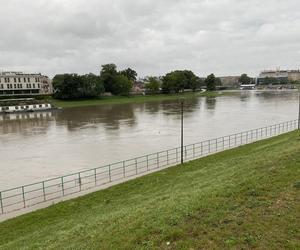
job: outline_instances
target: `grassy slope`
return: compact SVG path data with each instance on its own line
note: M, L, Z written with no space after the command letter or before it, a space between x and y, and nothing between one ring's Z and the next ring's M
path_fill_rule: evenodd
M205 92L203 93L197 92L195 93L176 94L170 95L162 95L164 94L158 95L139 96L123 97L118 96L108 97L103 97L98 99L76 100L65 101L63 100L50 99L50 102L59 107L65 108L76 107L92 106L110 104L119 104L136 103L140 103L152 101L169 100L175 100L181 97L191 98L194 97L202 96L213 97L223 95L216 92Z
M0 224L0 249L17 249L23 247L27 249L153 249L222 249L226 248L245 249L251 248L264 249L300 249L300 142L298 133L294 132L282 136L224 152L156 173L76 199L65 202Z

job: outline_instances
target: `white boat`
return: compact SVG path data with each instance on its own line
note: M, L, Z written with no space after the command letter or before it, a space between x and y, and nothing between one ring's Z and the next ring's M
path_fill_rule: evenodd
M7 106L0 106L0 113L8 113L25 112L29 112L42 111L51 110L55 108L55 107L48 103L44 104L35 104L25 105Z
M255 84L245 84L240 86L240 90L253 90L257 87L256 86Z

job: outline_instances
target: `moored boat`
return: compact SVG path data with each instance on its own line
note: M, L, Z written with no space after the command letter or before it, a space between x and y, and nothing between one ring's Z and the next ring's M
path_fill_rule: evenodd
M37 104L23 105L5 106L0 106L0 113L8 113L25 112L29 112L44 111L51 110L55 109L55 107L48 103L44 103L46 104Z

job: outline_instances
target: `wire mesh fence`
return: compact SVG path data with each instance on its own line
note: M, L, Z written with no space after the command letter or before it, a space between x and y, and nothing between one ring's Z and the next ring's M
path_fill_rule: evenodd
M6 190L0 192L0 214L4 214L8 213L45 202L60 199L67 196L107 184L117 182L128 179L135 176L141 175L181 163L181 147L171 149L135 158L80 172L55 178L32 184ZM243 132L187 145L183 147L183 157L184 162L203 157L204 156L236 147L281 134L295 130L298 126L298 121L294 120L286 122Z

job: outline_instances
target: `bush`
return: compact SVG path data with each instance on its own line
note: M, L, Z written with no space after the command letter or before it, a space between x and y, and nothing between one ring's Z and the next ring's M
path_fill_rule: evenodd
M61 75L56 75L53 80L53 86L55 90L54 97L60 99L73 99L86 98L97 97L104 93L104 87L101 81L100 77L93 74L89 74L81 76L76 74L65 74Z

